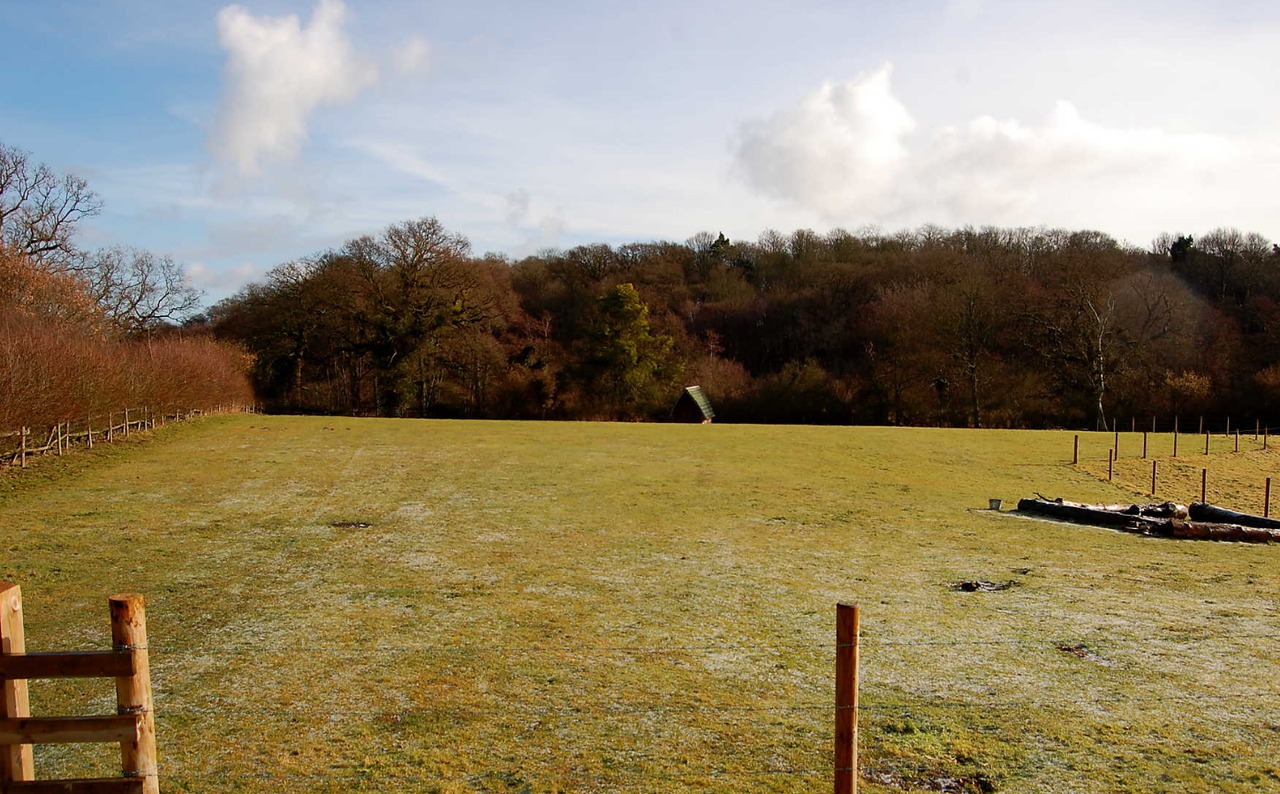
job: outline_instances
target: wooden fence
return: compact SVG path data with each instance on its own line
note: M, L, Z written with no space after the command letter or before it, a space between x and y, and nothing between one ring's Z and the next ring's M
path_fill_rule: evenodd
M127 438L131 433L151 429L173 421L183 421L208 414L256 412L256 406L226 405L208 409L137 408L108 413L106 417L89 416L84 419L59 423L39 432L26 428L0 434L0 439L14 439L12 447L0 449L0 463L26 468L29 457L52 454L61 456L75 444L91 449L95 443L112 442L118 438Z
M109 597L113 651L26 653L20 587L11 583L0 583L0 744L0 792L18 794L158 794L155 731L143 597L134 593ZM115 678L118 714L109 716L35 717L30 716L27 680L55 678ZM119 778L36 781L32 744L120 743L122 772Z

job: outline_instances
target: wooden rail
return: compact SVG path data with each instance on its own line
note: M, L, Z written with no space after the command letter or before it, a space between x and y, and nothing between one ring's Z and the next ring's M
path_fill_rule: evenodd
M243 412L257 413L257 405L224 405L211 409L156 409L152 408L130 409L108 413L106 417L92 415L70 422L63 422L50 426L47 437L41 430L39 436L29 427L0 433L0 439L18 439L15 445L5 444L0 453L0 462L26 468L28 458L37 455L53 454L62 455L78 442L91 449L95 442L112 442L118 437L128 437L131 432L138 432L162 426L168 421L181 421L211 413Z
M149 672L144 601L141 595L128 594L109 597L113 651L26 653L20 587L0 582L0 794L159 794L152 693ZM109 678L116 680L117 715L62 717L32 717L27 690L28 679ZM33 744L118 743L121 749L121 778L35 781Z

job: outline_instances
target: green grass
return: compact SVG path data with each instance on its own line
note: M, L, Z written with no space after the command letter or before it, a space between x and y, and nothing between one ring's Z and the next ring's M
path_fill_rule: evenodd
M1070 466L1072 433L854 428L498 423L243 416L162 428L153 439L42 462L29 472L0 475L0 578L23 585L30 650L105 647L107 595L127 590L147 594L163 791L829 791L834 604L862 604L862 790L1249 792L1280 789L1280 547L1174 541L993 514L986 501L1042 494L1091 501L1128 501L1149 489L1150 466L1127 436L1114 483L1105 482L1107 434L1084 435L1081 466ZM1280 452L1218 442L1213 455L1169 457L1166 498L1196 499L1205 460L1232 508L1260 510L1262 479L1280 468ZM37 714L110 709L110 684L36 683L31 694ZM39 747L41 775L112 774L119 765L110 748ZM950 585L965 578L1018 583L1001 592L957 592Z

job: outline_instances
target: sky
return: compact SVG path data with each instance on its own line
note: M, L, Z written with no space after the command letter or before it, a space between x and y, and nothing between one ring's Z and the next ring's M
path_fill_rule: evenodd
M701 230L753 241L765 230L900 229L931 225L1088 227L1145 249L1159 233L1201 233L1226 225L1280 240L1280 5L1269 0L1074 2L947 0L884 2L647 0L410 2L406 0L246 0L238 4L200 0L0 0L0 143L89 181L105 208L81 228L81 246L131 245L175 258L212 303L281 265L399 222L431 215L470 240L475 251L514 257L582 244L686 239Z

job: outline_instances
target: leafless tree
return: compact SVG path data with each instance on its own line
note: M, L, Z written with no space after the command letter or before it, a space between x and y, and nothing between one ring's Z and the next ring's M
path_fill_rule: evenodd
M0 143L0 241L9 248L27 255L43 267L52 270L62 270L75 254L72 238L77 225L86 218L96 215L101 210L101 201L85 180L72 174L59 175L45 164L32 162L27 152Z
M197 309L202 298L201 293L190 285L180 265L171 258L128 247L112 247L79 257L69 266L85 283L89 291L107 314L123 331L136 333L152 329L164 323L183 319Z

